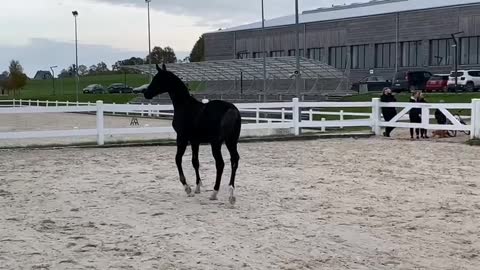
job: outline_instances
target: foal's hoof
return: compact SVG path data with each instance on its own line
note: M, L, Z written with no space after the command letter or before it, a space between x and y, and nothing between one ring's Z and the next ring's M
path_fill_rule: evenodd
M193 197L194 195L192 192L192 190L190 186L186 185L185 187L185 191L189 197Z
M217 194L218 196L218 191L213 191L212 195L210 196L210 200L214 201L218 200Z
M235 196L231 196L230 198L229 196L229 201L231 205L234 205L236 202L236 197Z
M195 190L195 194L200 194L201 192L201 185L199 185L201 184L197 185Z
M233 186L230 186L229 191L230 196L229 197L229 201L231 205L234 205L236 202L236 197L234 195L234 190L235 190Z

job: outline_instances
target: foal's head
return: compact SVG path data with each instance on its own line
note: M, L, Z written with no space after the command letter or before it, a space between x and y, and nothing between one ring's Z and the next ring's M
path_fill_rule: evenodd
M177 77L171 72L167 70L165 64L163 64L161 69L157 63L156 67L158 72L153 78L152 81L144 93L144 97L147 99L151 99L156 96L167 92L179 86L174 85L178 82Z

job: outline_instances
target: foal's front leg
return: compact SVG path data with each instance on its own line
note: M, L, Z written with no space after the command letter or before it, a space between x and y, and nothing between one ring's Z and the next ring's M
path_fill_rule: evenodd
M187 147L187 142L179 141L177 139L177 146L176 163L180 178L180 181L184 187L186 192L188 196L193 196L192 190L190 186L187 184L186 179L183 172L182 165L182 159Z
M199 168L200 166L198 157L199 153L199 144L197 143L193 143L191 144L192 152L192 164L195 170L196 176L196 186L195 193L198 194L201 192L201 188L202 182L200 177Z

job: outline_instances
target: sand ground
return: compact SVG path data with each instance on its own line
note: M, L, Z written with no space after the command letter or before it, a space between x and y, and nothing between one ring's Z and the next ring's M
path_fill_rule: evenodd
M201 146L200 159L206 192L188 199L179 183L173 158L175 147L153 147L98 149L20 150L0 150L0 269L366 269L473 269L480 269L480 149L461 144L372 138L357 140L352 139L246 144L239 145L241 160L237 183L237 205L233 208L228 205L226 190L229 168L228 161L219 201L208 201L215 173L214 163L208 146ZM189 182L193 183L194 173L189 161L191 154L188 150L183 165Z

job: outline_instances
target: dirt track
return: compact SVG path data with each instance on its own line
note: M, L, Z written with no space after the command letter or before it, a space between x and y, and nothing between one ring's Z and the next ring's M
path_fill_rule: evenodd
M237 184L237 204L234 209L228 207L226 190L220 192L220 202L208 201L215 173L214 164L208 147L201 147L202 174L207 192L190 199L186 197L179 183L173 159L175 147L55 150L0 150L0 269L370 269L480 269L480 227L480 149L459 144L375 139L245 144L240 145L241 162ZM183 163L188 179L192 184L194 174L189 161L191 156L188 151Z

